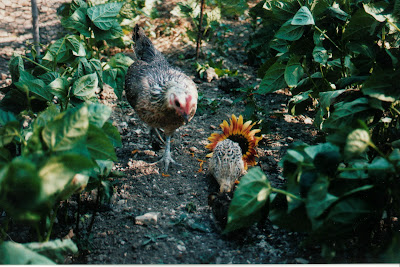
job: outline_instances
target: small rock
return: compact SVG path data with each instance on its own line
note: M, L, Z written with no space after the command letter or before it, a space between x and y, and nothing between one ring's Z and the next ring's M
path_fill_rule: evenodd
M217 127L213 125L210 125L210 129L215 130Z
M195 147L193 146L189 148L190 152L197 153L198 151L199 150Z
M301 258L297 258L295 259L296 263L303 264L307 264L310 262L308 260Z
M216 73L214 68L209 68L205 71L204 76L204 78L208 81L206 82L210 82L214 79L218 79L218 75Z
M160 216L160 212L150 212L143 215L135 217L135 223L141 225L146 224L144 225L153 224L157 224L158 218Z
M186 251L186 247L182 245L177 245L178 250L182 252Z
M123 240L121 240L120 243L122 245L124 245L126 242Z
M312 119L310 118L305 118L304 121L305 124L312 124Z
M1 80L5 81L7 79L7 75L3 73L1 75Z

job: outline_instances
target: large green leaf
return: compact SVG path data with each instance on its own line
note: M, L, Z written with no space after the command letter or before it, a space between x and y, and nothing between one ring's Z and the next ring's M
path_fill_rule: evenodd
M123 3L112 2L114 3L109 3L101 5L94 6L87 9L87 12L88 16L94 24L94 25L100 29L105 31L110 29L116 20L116 16L118 15Z
M91 73L93 74L88 74L83 76L74 82L72 89L72 94L77 97L83 100L89 99L89 98L93 97L98 86L98 78L96 73Z
M102 130L102 129L97 127L93 125L90 125L89 128L88 136L86 145L93 159L100 160L111 160L116 161L117 159L114 147L110 140L107 136Z
M94 28L93 30L96 38L98 40L110 40L119 38L123 36L124 34L121 27L118 22L119 21L114 21L111 23L111 27L107 30L102 30L98 28Z
M87 106L83 106L80 108L70 109L66 112L60 115L56 120L52 121L46 125L42 131L42 136L43 140L49 148L53 151L63 151L72 149L74 146L78 145L79 141L80 141L86 137L89 127L88 110Z
M11 216L17 218L33 209L41 202L41 182L35 164L29 159L22 157L15 157L13 161L1 169L0 174L0 207L7 211Z
M96 165L91 160L81 155L71 154L66 154L59 156L54 156L47 160L44 164L39 171L39 175L42 180L42 190L46 197L47 198L52 196L63 191L66 186L71 182L75 175L82 173L87 172Z
M266 204L270 194L271 190L267 177L259 167L254 167L244 176L242 177L239 185L236 190L228 211L227 225L224 232L227 232L250 226L261 217L262 209Z
M68 79L64 77L60 77L58 78L57 78L46 86L46 90L53 95L58 97L61 101L65 101L67 97L69 90L70 85Z
M66 41L67 46L71 49L74 56L81 57L85 57L86 55L86 51L83 43L78 36L74 36L70 35L71 36L67 36Z
M89 29L89 21L87 15L87 8L81 7L74 11L74 12L71 16L67 18L61 19L61 23L66 29L75 30L82 34L84 36L88 38L92 37L91 36L91 33Z
M283 88L287 85L286 84L284 77L286 66L281 63L277 62L271 66L266 72L258 90L257 89L257 93L262 94L266 94Z
M63 240L58 239L45 242L37 242L27 243L23 244L23 246L50 259L61 263L64 261L65 257L78 252L78 248L75 244L71 239L65 239Z
M298 82L300 81L304 74L304 70L300 62L300 61L302 57L295 55L291 57L286 66L284 74L285 81L289 87L292 87L297 86Z
M377 24L374 18L363 10L359 9L351 18L345 29L343 34L343 38L346 40L362 40L372 36L373 33Z
M37 79L36 77L25 71L21 71L19 81L14 83L17 87L19 89L23 91L24 92L30 92L41 99L49 101L51 101L53 97L51 93L47 90L45 82L40 79Z
M43 60L47 60L52 62L63 63L68 61L71 57L71 52L67 45L66 41L66 37L59 39L48 48L46 53L43 58Z
M18 81L20 76L20 72L25 70L24 67L24 65L22 57L20 55L14 54L8 63L8 65L12 80L14 82Z
M378 1L380 2L372 3L363 3L364 11L373 16L376 20L380 22L384 22L387 18L385 15L385 9L387 9L388 5L388 3L384 1Z
M8 122L15 121L17 120L14 114L14 113L6 111L3 111L1 108L0 110L0 126L3 126L7 124Z
M323 47L321 46L315 46L315 47L313 51L313 55L314 61L319 63L323 65L325 65L326 64L329 57L328 51Z
M276 32L275 37L281 39L290 41L294 41L300 39L302 36L304 32L304 27L301 25L292 25L292 19L290 19L282 25L278 31Z
M370 110L369 102L367 98L359 98L355 100L350 102L340 102L334 105L335 111L331 115L324 123L322 128L329 128L336 129L345 128L352 124L356 119L360 119L365 117L368 115L366 111Z
M111 114L112 110L110 107L103 104L97 103L93 103L88 106L88 110L89 122L93 125L100 128L103 127L104 123L108 120Z
M366 95L376 98L382 101L392 102L396 101L400 99L400 92L399 87L392 83L392 78L390 74L385 71L376 71L365 81L362 88L362 92Z
M26 265L31 264L40 265L44 265L57 264L53 261L52 261L46 257L39 254L25 247L21 244L10 241L4 241L0 246L0 264L15 265Z
M121 147L122 145L121 138L120 134L118 130L115 126L113 126L111 122L107 121L108 122L105 122L102 128L105 134L107 135L114 147Z
M14 138L18 136L19 135L20 127L19 122L17 121L11 121L7 123L2 127L0 127L0 147L2 147L12 142Z
M291 24L294 25L313 25L315 24L314 19L312 15L310 10L306 6L302 6L295 15L292 20Z

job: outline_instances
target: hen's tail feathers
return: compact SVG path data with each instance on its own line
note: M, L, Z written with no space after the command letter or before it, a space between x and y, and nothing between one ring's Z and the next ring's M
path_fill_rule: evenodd
M150 40L145 34L144 30L136 24L133 31L133 35L132 38L135 43L135 53L138 59L142 60L149 63L157 59L161 59L163 57L160 53L154 46Z

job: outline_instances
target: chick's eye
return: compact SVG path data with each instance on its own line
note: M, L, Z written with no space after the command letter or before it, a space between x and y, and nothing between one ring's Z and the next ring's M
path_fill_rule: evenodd
M175 105L178 107L180 107L180 105L179 101L175 100Z

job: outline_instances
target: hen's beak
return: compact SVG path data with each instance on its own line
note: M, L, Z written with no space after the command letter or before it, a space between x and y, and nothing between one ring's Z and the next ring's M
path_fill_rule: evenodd
M185 124L188 124L189 120L189 118L188 114L184 114L182 115L184 120Z

